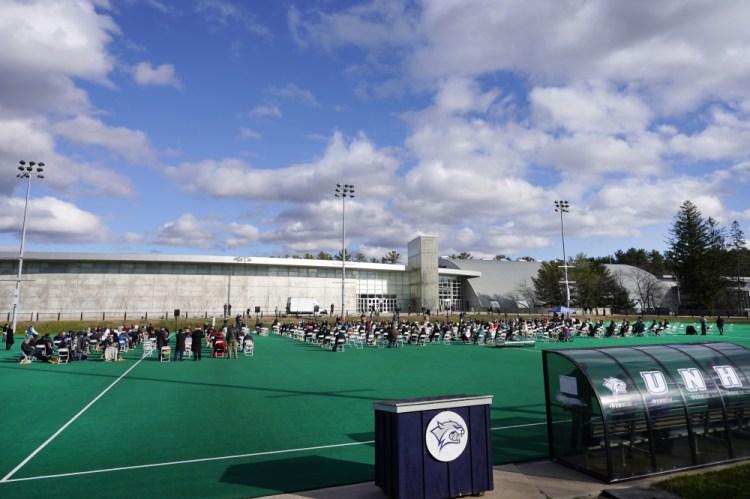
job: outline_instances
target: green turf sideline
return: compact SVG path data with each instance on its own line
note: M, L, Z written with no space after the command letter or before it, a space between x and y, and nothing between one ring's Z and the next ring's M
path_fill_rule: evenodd
M101 398L123 378L135 368L146 357L143 357L132 366L82 409L71 419L61 427L41 445L36 449L4 477L0 479L0 483L9 481L12 476L18 471L36 455L41 451L75 421L82 415L95 403Z
M736 326L736 335L680 336L610 339L577 338L571 343L537 343L536 348L510 351L463 344L415 346L393 349L363 348L337 353L279 336L257 337L255 357L161 363L148 357L5 483L0 483L0 496L14 498L54 494L60 497L79 497L83 489L111 497L251 497L373 480L373 401L468 392L495 396L491 409L494 464L545 457L547 449L541 356L526 354L547 349L723 340L746 344L745 330ZM2 375L0 417L7 432L0 434L0 469L10 470L93 398L139 360L140 350L127 354L125 363L88 361L62 365L43 364L17 365L18 352L0 353ZM28 479L55 475L42 485L31 485ZM108 473L91 471L131 467ZM324 448L320 445L330 443L348 446ZM157 464L184 462L168 468Z

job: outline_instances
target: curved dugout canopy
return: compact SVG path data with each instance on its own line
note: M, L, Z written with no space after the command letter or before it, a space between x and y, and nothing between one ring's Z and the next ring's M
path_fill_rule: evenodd
M694 343L588 349L546 350L543 356L550 456L554 459L610 482L725 462L750 458L750 350L731 343Z

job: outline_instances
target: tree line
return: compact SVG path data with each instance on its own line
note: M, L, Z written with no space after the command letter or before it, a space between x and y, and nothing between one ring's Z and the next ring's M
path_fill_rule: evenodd
M323 251L319 252L315 255L306 252L303 256L297 255L290 256L285 254L284 258L318 260L341 261L343 256L345 261L364 262L374 263L397 264L401 262L401 254L394 250L389 252L380 258L374 257L367 258L363 253L359 252L352 256L348 250L344 250L333 254Z
M734 221L729 228L722 227L711 217L705 218L692 202L684 201L675 217L666 237L668 248L663 254L658 251L632 248L604 257L587 257L580 253L567 262L571 291L571 306L582 308L610 307L614 310L643 309L655 309L661 305L665 293L669 291L673 294L666 304L669 309L703 310L712 312L741 313L750 306L743 294L744 285L741 277L750 275L750 252L745 246L745 238L738 222ZM536 277L532 278L533 288L523 283L518 286L517 294L532 306L564 305L564 271L562 261L543 262ZM607 263L630 265L633 269L614 274L605 267ZM674 290L666 290L662 280L666 276L673 276L676 285ZM625 286L635 289L635 298L630 298Z

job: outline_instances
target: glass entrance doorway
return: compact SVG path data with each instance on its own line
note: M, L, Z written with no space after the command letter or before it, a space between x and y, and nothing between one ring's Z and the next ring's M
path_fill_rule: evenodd
M378 315L382 313L390 313L396 310L397 302L396 295L360 295L357 299L357 312L362 313Z

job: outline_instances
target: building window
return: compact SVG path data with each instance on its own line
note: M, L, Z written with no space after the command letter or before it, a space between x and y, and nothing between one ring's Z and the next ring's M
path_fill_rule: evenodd
M439 276L438 290L439 306L441 311L452 311L463 310L463 305L462 282L460 278L455 276Z

